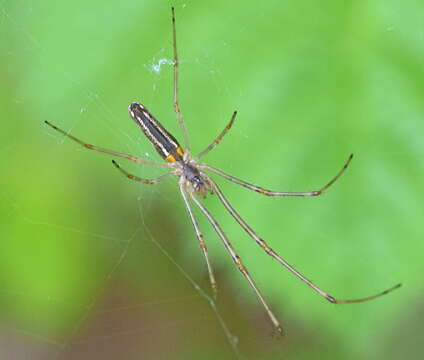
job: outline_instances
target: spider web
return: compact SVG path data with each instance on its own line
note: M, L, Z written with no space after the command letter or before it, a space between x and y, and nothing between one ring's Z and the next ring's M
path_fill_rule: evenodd
M149 218L146 213L155 208L158 201L169 205L169 212L180 201L174 193L168 193L159 187L146 189L133 184L138 194L133 211L138 213L138 225L129 229L129 235L119 234L110 235L108 230L93 231L97 226L78 227L70 223L50 221L45 216L37 214L15 191L3 192L2 197L3 203L9 207L8 216L17 219L26 227L37 228L44 232L52 232L92 242L94 250L97 244L115 250L115 254L99 273L99 277L104 279L97 288L90 290L84 301L79 304L65 298L40 294L38 298L30 299L25 291L21 291L3 289L4 302L21 298L28 302L35 301L56 308L59 316L61 309L73 309L78 315L71 321L65 337L54 335L54 331L43 329L38 331L31 326L10 321L4 321L0 353L7 357L12 354L17 359L29 356L33 359L58 359L71 358L79 353L75 348L99 341L113 341L122 337L137 337L146 332L153 331L139 323L129 327L127 322L117 328L107 329L100 335L86 335L93 332L89 327L101 317L116 319L123 313L126 320L133 315L139 314L140 308L153 307L159 308L155 313L175 304L202 301L209 310L209 314L196 314L188 320L193 326L197 320L206 326L212 321L217 324L225 338L228 346L236 358L242 358L238 348L237 338L230 329L216 302L210 295L207 281L197 281L181 263L182 261L166 247L170 244L159 241L150 229ZM192 288L188 295L178 296L168 293L165 298L143 302L134 297L128 301L128 294L110 304L107 299L116 297L115 291L120 288L116 283L120 277L121 268L127 264L129 255L138 242L151 243L170 266L175 274ZM71 133L75 133L82 122L98 121L101 116L102 121L98 131L105 132L115 139L119 139L128 153L138 153L142 135L133 130L129 132L117 125L117 119L122 118L122 114L116 114L103 98L101 91L86 88L75 74L58 69L51 76L58 76L67 87L74 87L82 93L84 98L73 121L57 124ZM48 51L36 37L25 30L11 14L2 6L2 24L12 27L26 39L29 53L44 54ZM151 62L141 66L152 75L152 104L158 95L157 83L164 71L171 73L172 60L162 56L163 48ZM71 152L84 152L83 158L88 158L93 154L55 133L43 128L42 134L53 139L49 145L60 147L65 146L72 148ZM217 75L204 60L195 59L192 63L207 69L217 86ZM10 142L1 149L4 155L16 151L17 143ZM190 255L202 259L194 236L191 232L191 239L195 253ZM154 174L155 170L139 165L137 171ZM101 146L97 141L91 140L93 134L77 135ZM183 209L179 205L180 215L185 217L184 226L190 226ZM202 267L197 271L206 272L203 264L199 261L194 265ZM171 322L168 327L178 329L180 323ZM148 160L151 155L150 150L141 155ZM143 271L157 271L153 268L143 267ZM219 91L223 93L224 87L221 83ZM26 100L16 99L17 104ZM143 149L150 149L144 142ZM49 162L52 154L48 154ZM18 55L11 53L11 57ZM101 305L102 300L107 302Z

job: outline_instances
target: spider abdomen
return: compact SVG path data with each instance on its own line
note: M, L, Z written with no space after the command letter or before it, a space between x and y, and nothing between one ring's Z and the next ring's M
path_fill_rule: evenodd
M129 113L131 117L140 127L145 135L154 146L159 155L168 162L172 162L181 161L184 154L184 152L175 137L166 130L142 104L136 102L129 104Z

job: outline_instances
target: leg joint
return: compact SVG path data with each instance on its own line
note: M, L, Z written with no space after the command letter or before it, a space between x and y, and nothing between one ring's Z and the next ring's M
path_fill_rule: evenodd
M244 274L247 274L247 271L242 262L239 256L237 255L236 254L233 258L233 262L234 261L236 265L239 270L240 271Z

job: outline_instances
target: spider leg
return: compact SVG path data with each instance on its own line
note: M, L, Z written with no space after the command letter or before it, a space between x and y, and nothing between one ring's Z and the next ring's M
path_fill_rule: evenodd
M183 116L182 115L179 102L179 62L177 50L176 25L175 16L175 11L173 6L172 9L172 16L173 48L173 101L174 109L179 127L184 139L185 147L185 152L189 154L190 152L190 147L188 135Z
M218 186L211 178L204 175L208 180L214 192L226 209L231 215L247 233L265 252L276 260L285 267L297 277L308 285L320 295L330 302L335 304L346 303L357 303L372 300L388 293L400 287L402 284L398 284L388 289L376 294L363 298L344 300L345 299L340 300L335 298L323 290L303 275L276 253L244 220L237 212L228 201Z
M234 249L232 245L218 223L208 210L204 207L194 195L193 193L189 192L190 197L200 210L206 217L219 237L223 242L226 249L231 256L236 266L246 279L265 309L267 314L272 322L276 330L280 333L282 333L282 328L280 323L270 308L268 304L252 278L243 264L240 258Z
M184 189L184 185L180 183L179 186L182 197L186 208L193 226L196 234L197 239L205 259L209 275L210 284L215 298L217 297L217 293L218 289L213 270L209 259L208 252L204 239L203 235L199 227L197 220L195 216L191 205L187 197L186 190Z
M271 196L300 196L304 197L313 196L318 196L325 192L330 186L334 184L347 168L352 159L353 155L352 153L343 166L339 171L328 183L318 190L306 192L279 192L268 190L258 186L248 183L233 176L225 173L220 170L208 165L204 164L199 166L199 168L203 168L213 172L228 180L240 185L246 188L257 192L264 195Z
M156 178L150 179L142 178L132 174L123 169L116 161L112 160L113 165L122 173L127 177L132 180L138 181L143 183L145 184L154 185L158 183L170 175L174 174L173 170L160 176Z
M47 121L45 123L60 133L78 143L88 149L100 152L127 159L136 163L140 163L153 166L160 167L172 167L168 164L154 162L142 159L131 155L110 150L89 144L83 141L68 133Z
M221 141L228 131L232 126L235 120L238 111L234 111L231 118L229 122L226 126L221 132L213 141L209 146L195 157L192 160L197 161L208 153L218 145Z

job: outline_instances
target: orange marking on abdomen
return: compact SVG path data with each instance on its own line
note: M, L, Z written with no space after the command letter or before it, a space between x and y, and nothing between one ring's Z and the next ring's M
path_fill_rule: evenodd
M185 155L184 154L184 153L183 149L179 146L176 150L177 153L181 156Z
M172 163L176 161L175 157L171 154L167 156L165 160L170 163Z

